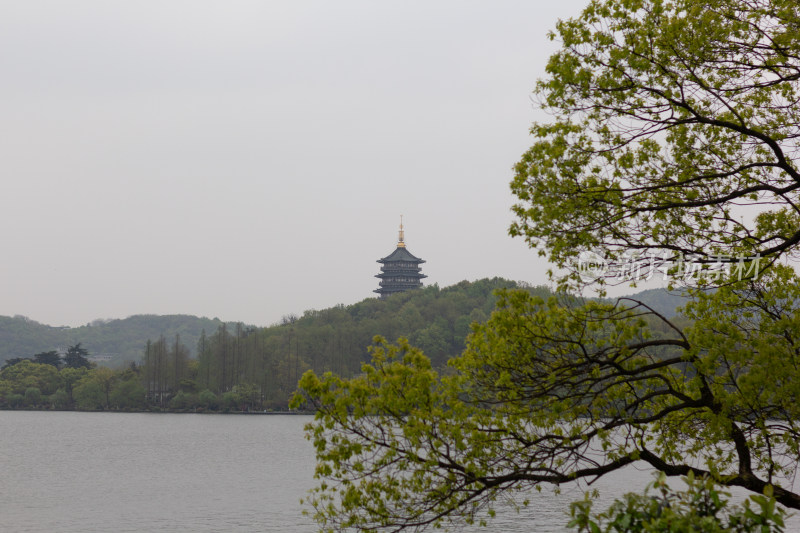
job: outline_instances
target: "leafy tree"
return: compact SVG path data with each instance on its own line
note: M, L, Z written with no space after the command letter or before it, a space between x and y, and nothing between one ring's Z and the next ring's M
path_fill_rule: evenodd
M76 405L81 410L102 410L106 404L106 397L103 388L101 384L85 375L76 385L73 393Z
M172 397L169 403L170 408L175 409L183 410L184 409L190 408L196 405L196 396L193 394L185 392L181 389L176 395Z
M579 282L576 260L583 252L602 253L611 264L638 262L646 268L654 255L674 262L682 257L712 263L718 258L761 255L766 265L791 252L800 241L800 220L795 201L800 182L800 172L796 165L800 94L800 45L797 3L791 0L675 0L595 0L577 18L559 22L553 38L562 41L561 49L551 57L547 67L548 77L537 84L537 98L554 120L532 126L536 142L517 165L512 189L520 201L514 208L519 220L510 229L546 255L557 266L572 270L571 282ZM755 217L743 216L740 205L760 206Z
M7 403L8 398L13 392L13 388L11 384L4 380L0 378L0 404Z
M211 390L205 389L199 393L198 398L198 405L203 407L207 409L216 409L219 405L219 399Z
M245 384L237 385L233 391L236 395L237 406L244 410L250 410L254 408L257 408L260 403L257 387L252 384L246 383Z
M63 409L69 406L69 398L66 392L63 388L59 388L58 390L51 395L48 398L53 407L57 409Z
M53 366L39 364L27 359L22 361L1 371L0 372L0 380L9 384L10 388L14 393L23 394L27 388L32 387L39 389L42 394L51 394L59 387L59 373Z
M26 388L24 396L25 400L25 404L31 407L36 407L41 403L42 397L42 393L37 387L33 387Z
M18 357L14 358L10 358L5 361L3 365L1 370L5 370L5 369L13 366L23 361L29 361L30 359Z
M99 367L89 371L87 378L98 384L103 392L104 398L103 406L107 409L110 405L110 398L111 392L117 377L113 370L106 367Z
M169 340L179 333L183 342L190 346L194 345L202 329L210 330L217 329L220 321L185 315L137 315L120 320L96 320L84 326L70 328L46 326L23 316L8 317L0 316L0 365L6 359L15 357L19 354L33 354L49 349L53 346L69 346L75 344L78 340L93 347L95 351L116 354L113 361L115 365L140 358L142 346L148 338L157 338L161 333Z
M414 344L422 349L433 361L444 362L447 348L446 330L438 324L434 323L428 327L417 331L413 338Z
M69 347L65 355L64 362L64 367L76 369L79 368L84 368L88 369L92 366L87 357L89 354L88 350L81 347L81 343Z
M53 366L57 368L57 369L61 368L63 362L58 352L53 350L53 351L42 352L34 355L33 361L40 364L48 364Z
M19 407L23 404L24 400L24 396L17 393L12 393L7 398L7 402L10 407L14 408Z
M786 511L775 505L769 490L766 495L751 495L742 505L728 506L730 493L718 490L715 483L707 478L695 479L691 473L683 479L688 487L683 491L676 491L669 487L663 474L642 494L627 493L621 500L617 499L606 512L593 516L591 512L592 502L590 498L572 504L570 511L573 518L569 526L585 533L638 533L649 532L682 533L689 531L701 533L779 533L784 531ZM648 494L653 488L659 495Z
M197 393L199 389L198 384L194 380L188 379L181 379L179 385L179 390L187 393L192 394Z
M232 391L227 391L222 396L222 406L225 411L228 412L232 410L238 410L239 406L239 396L236 392Z
M201 334L196 348L198 355L196 362L187 360L188 349L179 344L182 336L171 343L163 336L148 342L144 349L140 374L151 402L157 402L163 407L180 390L194 394L206 388L220 397L236 388L247 387L253 388L238 405L254 409L285 408L301 373L310 367L319 372L334 370L344 375L354 375L368 356L365 348L376 332L410 337L425 347L427 353L435 358L435 365L444 365L448 357L461 353L470 322L484 317L495 301L492 289L516 286L516 282L496 278L469 282L465 281L443 290L436 287L396 295L384 301L369 299L349 306L339 305L331 309L306 311L301 317L287 317L284 323L265 328L254 328L239 324L221 324L214 334Z
M594 0L577 19L559 22L555 36L563 43L548 65L548 77L537 85L538 96L553 122L533 125L535 143L517 166L512 188L519 200L511 233L523 237L566 275L555 277L562 289L581 288L589 281L614 282L620 268L639 269L654 265L682 280L695 301L685 308L692 327L683 327L639 301L586 301L566 294L545 298L527 291L500 291L496 310L487 323L475 327L464 354L450 361L454 372L442 378L426 356L403 340L393 346L378 338L371 362L353 379L305 373L293 404L317 408L316 421L307 430L317 449L317 475L324 479L310 497L322 526L336 530L396 531L488 519L496 499L518 497L525 503L534 488L596 478L637 462L668 475L706 477L713 483L770 493L783 505L800 510L800 495L791 488L800 452L800 363L800 277L777 260L792 253L800 242L800 209L795 204L800 181L796 160L800 135L800 15L793 0ZM603 254L610 270L585 271L578 260L586 253ZM743 268L713 269L715 263L739 258ZM736 209L749 202L757 213L749 219ZM700 273L689 277L684 269L689 260L699 265Z
M110 406L116 409L141 409L146 407L146 389L137 378L133 378L121 381L113 388L110 394Z
M86 375L87 371L86 367L75 368L65 367L59 372L59 376L63 384L65 392L67 396L67 407L71 407L75 405L74 388L79 381Z

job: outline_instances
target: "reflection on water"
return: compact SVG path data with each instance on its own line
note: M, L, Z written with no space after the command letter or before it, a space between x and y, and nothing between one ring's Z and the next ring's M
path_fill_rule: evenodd
M303 438L302 425L311 419L306 416L270 416L36 412L0 411L0 525L5 532L60 532L168 532L187 531L210 532L316 532L311 519L303 516L299 501L313 484L313 447ZM565 486L559 496L547 491L533 496L531 505L518 513L498 505L498 517L490 522L490 531L564 533L569 502L582 498L585 486ZM640 490L653 479L647 471L630 468L599 480L592 488L602 493L596 508L603 509L623 492ZM787 530L800 530L800 521L796 518ZM487 531L482 527L460 528L460 531Z

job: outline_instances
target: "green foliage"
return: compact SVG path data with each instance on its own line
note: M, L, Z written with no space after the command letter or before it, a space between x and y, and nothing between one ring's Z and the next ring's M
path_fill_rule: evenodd
M79 381L76 385L73 392L73 396L77 406L81 410L86 410L90 411L97 410L102 410L106 405L106 396L100 383L90 377L86 376Z
M741 505L729 506L730 494L719 490L715 483L708 478L696 479L691 473L683 479L687 487L684 491L674 491L667 483L663 474L642 494L627 493L622 499L616 500L608 510L595 516L591 515L592 499L588 496L583 500L572 504L570 510L572 518L568 526L582 533L629 533L652 532L675 533L693 532L704 533L781 533L785 530L784 520L787 512L776 505L771 491L768 487L764 495L752 495Z
M24 399L25 405L32 407L36 407L41 403L42 399L42 393L38 388L34 387L29 387L25 390Z
M780 523L774 502L800 510L800 495L792 490L800 449L800 351L800 277L777 261L790 256L800 242L800 171L795 160L800 132L800 17L795 0L593 0L578 17L559 22L552 38L560 43L537 87L537 98L552 120L532 126L535 142L518 163L511 189L518 199L511 234L522 237L564 275L553 275L562 290L582 289L596 280L601 288L625 266L629 271L657 267L674 275L687 260L701 265L702 275L685 277L688 319L673 320L636 300L585 301L573 296L500 290L496 310L485 324L476 326L462 355L451 360L452 370L442 378L424 355L404 341L393 347L378 339L372 362L351 378L306 372L293 405L311 405L318 413L307 431L317 450L319 484L309 499L324 530L398 531L489 519L497 499L529 498L534 490L584 479L588 481L637 462L668 475L710 479L680 495L672 515L633 495L606 516L621 523L641 518L682 531L738 525L714 518L722 502L710 483L749 489L761 511L733 511L744 530ZM718 259L759 259L760 270L712 272L708 267ZM600 254L613 268L588 279L578 260L586 252ZM438 350L437 315L417 339Z
M108 368L101 367L93 369L83 374L79 381L74 385L73 392L73 397L78 408L87 411L95 411L109 408L111 390L115 377L114 372Z
M199 393L198 398L198 405L205 409L209 409L213 410L219 408L219 398L211 390L205 389Z
M6 360L1 370L3 370L10 367L15 365L23 361L30 360L30 359L18 357L14 357L16 358L11 358Z
M800 173L794 160L800 119L798 77L800 70L800 34L795 0L673 0L595 0L576 18L560 21L551 37L561 45L547 64L547 77L536 84L537 99L552 121L533 125L534 144L517 165L512 189L518 200L512 234L522 236L559 268L570 269L571 275L560 280L571 287L581 283L575 261L582 252L601 252L610 263L623 264L632 253L640 253L639 265L648 266L651 254L676 260L681 256L710 261L717 257L762 256L766 265L792 250L800 238L800 219L795 202ZM759 216L742 217L739 205L759 205Z
M56 350L50 350L52 351L42 352L34 355L33 361L40 364L48 364L53 366L57 368L61 368L63 362L60 356Z
M69 347L64 358L64 364L66 367L75 369L80 368L91 368L91 364L87 358L89 352L78 343L78 344Z
M630 296L631 299L646 305L654 311L659 313L668 319L673 319L679 317L679 309L687 305L691 300L688 293L676 291L670 291L662 289L648 289L636 293Z
M124 410L133 410L144 409L146 406L146 389L141 383L137 376L133 378L122 381L110 392L110 404L112 408Z
M48 400L52 406L56 409L66 409L69 405L69 398L66 392L63 388L58 389L58 390L48 397Z
M169 339L179 334L187 346L194 348L203 330L213 331L223 323L218 320L185 315L136 315L124 319L114 320L98 320L81 327L55 327L41 324L23 316L7 317L0 316L0 362L24 355L29 355L51 351L56 347L74 345L80 342L93 354L112 354L111 366L120 366L124 361L140 361L142 348L148 339L157 338L162 335Z
M196 396L190 393L187 393L181 390L171 399L169 405L172 409L183 410L195 407L197 403L197 399Z
M162 336L155 342L148 341L144 353L144 363L141 369L143 380L147 390L146 397L153 402L157 402L162 408L166 405L167 399L181 391L181 383L193 383L190 373L189 356L189 349L181 343L180 337L176 336L173 342L168 343L166 339Z
M59 373L60 380L62 381L67 397L68 407L73 406L75 402L74 393L74 386L87 374L87 368L63 368Z
M51 350L55 347L72 344L68 341L64 342L59 329L41 324L23 316L18 315L14 317L0 316L0 360L6 360L19 357L23 355L30 355Z
M23 405L24 401L24 396L20 394L16 393L11 393L13 394L8 395L6 400L9 407L13 408L17 408Z
M227 412L234 410L238 410L239 406L239 399L237 394L232 391L228 391L222 395L222 408Z
M178 386L179 390L191 394L198 392L198 386L195 380L186 378L179 380Z
M284 409L302 373L309 368L317 372L333 371L340 375L349 376L358 373L361 364L369 358L365 348L376 333L388 336L408 336L426 349L437 367L445 366L447 359L461 352L471 323L486 317L495 303L494 288L515 287L516 283L496 278L472 282L465 282L443 289L435 287L393 295L385 300L370 299L350 306L339 306L326 310L305 312L302 317L286 320L281 324L266 328L231 327L223 325L211 335L202 335L198 344L198 361L193 378L198 389L206 388L220 395L237 390L247 390L246 398L232 399L228 409L243 407L259 410L266 408ZM145 373L154 376L148 379L158 389L172 394L181 386L173 384L169 371L174 351L169 345L159 349L157 342L151 345L151 363L145 362ZM530 291L548 292L541 288L534 288Z
M0 405L8 406L7 395L23 393L28 386L39 387L45 397L62 388L66 399L59 395L58 408L101 409L188 409L196 407L215 410L224 407L222 398L227 392L227 410L285 410L301 374L310 368L320 373L330 370L346 376L358 374L361 364L369 358L366 348L376 332L407 335L430 352L435 367L444 367L448 358L461 352L471 324L486 318L494 305L494 288L515 287L516 283L497 278L457 284L443 289L436 287L396 295L385 300L369 299L353 305L318 311L309 311L282 324L264 328L249 327L242 324L222 324L210 334L200 333L197 344L198 360L190 359L191 351L180 334L170 338L163 335L146 343L139 356L141 362L115 371L102 367L92 368L87 359L89 351L81 342L70 346L66 364L58 371L55 352L40 352L34 357L46 366L24 358L8 360L0 377ZM99 322L87 327L99 329L112 324ZM531 292L550 294L543 288L526 288ZM96 393L97 387L88 385L91 380L102 390L102 400ZM81 383L81 402L74 394ZM207 390L205 401L201 401L198 392Z
M0 372L0 380L8 384L12 393L24 394L25 390L30 387L34 387L40 390L45 395L54 393L59 385L59 374L57 369L50 365L46 365L35 363L29 360L24 360L14 365L6 368Z
M481 436L480 428L493 423L490 413L474 409L459 399L459 380L448 378L440 379L429 359L402 339L398 345L390 345L378 336L372 349L372 363L363 365L361 375L348 380L328 373L320 377L309 371L302 378L299 386L302 393L295 395L292 406L300 407L309 402L317 411L315 424L306 427L316 449L318 462L316 476L326 480L313 490L311 500L317 511L316 518L323 526L332 530L355 529L391 529L443 523L451 509L475 497L474 489L484 489L475 483L475 477L486 471L493 450L491 445L486 449L471 449L465 445L470 436ZM438 447L446 447L455 469L441 468ZM470 520L479 508L467 505L465 510ZM481 443L490 445L491 437Z
M481 519L496 499L530 491L544 483L563 484L582 478L592 479L639 461L667 474L707 476L718 484L740 486L759 493L769 488L781 504L800 509L800 497L790 490L800 450L800 378L795 347L800 334L799 279L792 269L775 267L758 280L701 294L687 309L695 325L685 333L646 307L628 302L585 301L563 295L544 298L520 290L498 291L497 309L486 323L476 326L463 355L450 361L452 372L441 378L427 358L403 340L395 347L378 338L371 364L363 366L361 374L351 379L308 372L303 376L294 406L308 405L317 410L315 422L306 428L317 449L317 474L323 481L310 498L324 527L393 530Z

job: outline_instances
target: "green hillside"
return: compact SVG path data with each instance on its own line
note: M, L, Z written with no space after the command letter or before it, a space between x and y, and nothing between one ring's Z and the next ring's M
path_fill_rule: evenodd
M362 363L369 360L368 348L377 334L393 341L402 336L424 351L436 368L444 368L448 358L461 354L472 323L486 321L494 309L497 288L522 288L546 299L552 294L546 287L534 287L499 278L460 282L444 289L435 285L390 296L386 299L370 298L354 304L304 312L302 316L286 315L279 325L256 327L185 315L139 315L120 320L97 321L79 328L60 328L44 325L23 317L0 317L0 360L31 357L35 354L81 344L91 355L113 354L112 360L100 364L118 368L116 372L101 368L77 370L26 363L21 366L11 365L0 373L0 408L42 405L60 408L99 409L284 409L302 373L311 368L318 374L329 371L347 377L360 372ZM676 307L685 303L681 297L656 290L632 295L666 316L673 317ZM42 398L33 391L31 400L23 397L32 382Z
M303 357L312 363L338 356L319 346L323 337L335 330L339 354L345 344L361 358L374 335L380 334L390 339L405 336L422 348L436 363L443 363L448 357L460 353L471 322L486 320L495 302L491 292L497 288L518 286L513 281L495 278L461 283L442 289L435 286L394 296L385 301L372 298L347 306L340 305L330 309L306 311L301 317L286 316L284 321L295 323L298 335L297 345L309 353ZM131 361L141 361L146 343L162 336L173 341L177 334L192 358L198 357L197 344L203 331L210 335L222 326L221 320L187 315L135 315L124 319L98 320L84 326L74 328L49 326L19 315L12 317L0 316L0 362L17 357L30 357L36 353L61 349L80 343L93 355L111 354L110 366L118 366ZM685 304L685 297L660 289L640 291L631 297L641 300L669 318L675 315L677 307ZM281 325L258 329L266 337L282 336ZM542 287L535 289L545 295L549 292ZM228 323L228 330L233 331L237 325Z
M106 320L97 320L88 325L74 328L48 326L22 316L8 317L0 316L0 363L8 359L18 357L29 357L40 352L63 349L80 342L92 355L105 354L111 355L110 366L117 366L127 362L141 360L144 347L148 339L156 338L163 334L171 338L178 334L185 345L189 347L192 353L203 330L214 331L223 323L216 319L201 318L188 315L136 315L124 319Z
M678 291L668 291L664 289L647 289L628 297L638 300L669 319L676 316L678 308L685 306L689 301L687 297Z

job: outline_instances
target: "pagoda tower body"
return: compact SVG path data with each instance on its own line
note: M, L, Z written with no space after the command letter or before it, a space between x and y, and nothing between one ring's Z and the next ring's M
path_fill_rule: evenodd
M373 291L379 294L382 300L394 293L421 288L422 284L421 279L428 276L421 273L420 264L425 263L425 261L412 255L407 249L404 240L404 233L401 215L401 220L398 243L395 251L388 256L376 261L382 264L381 273L374 276L380 279L379 288Z

